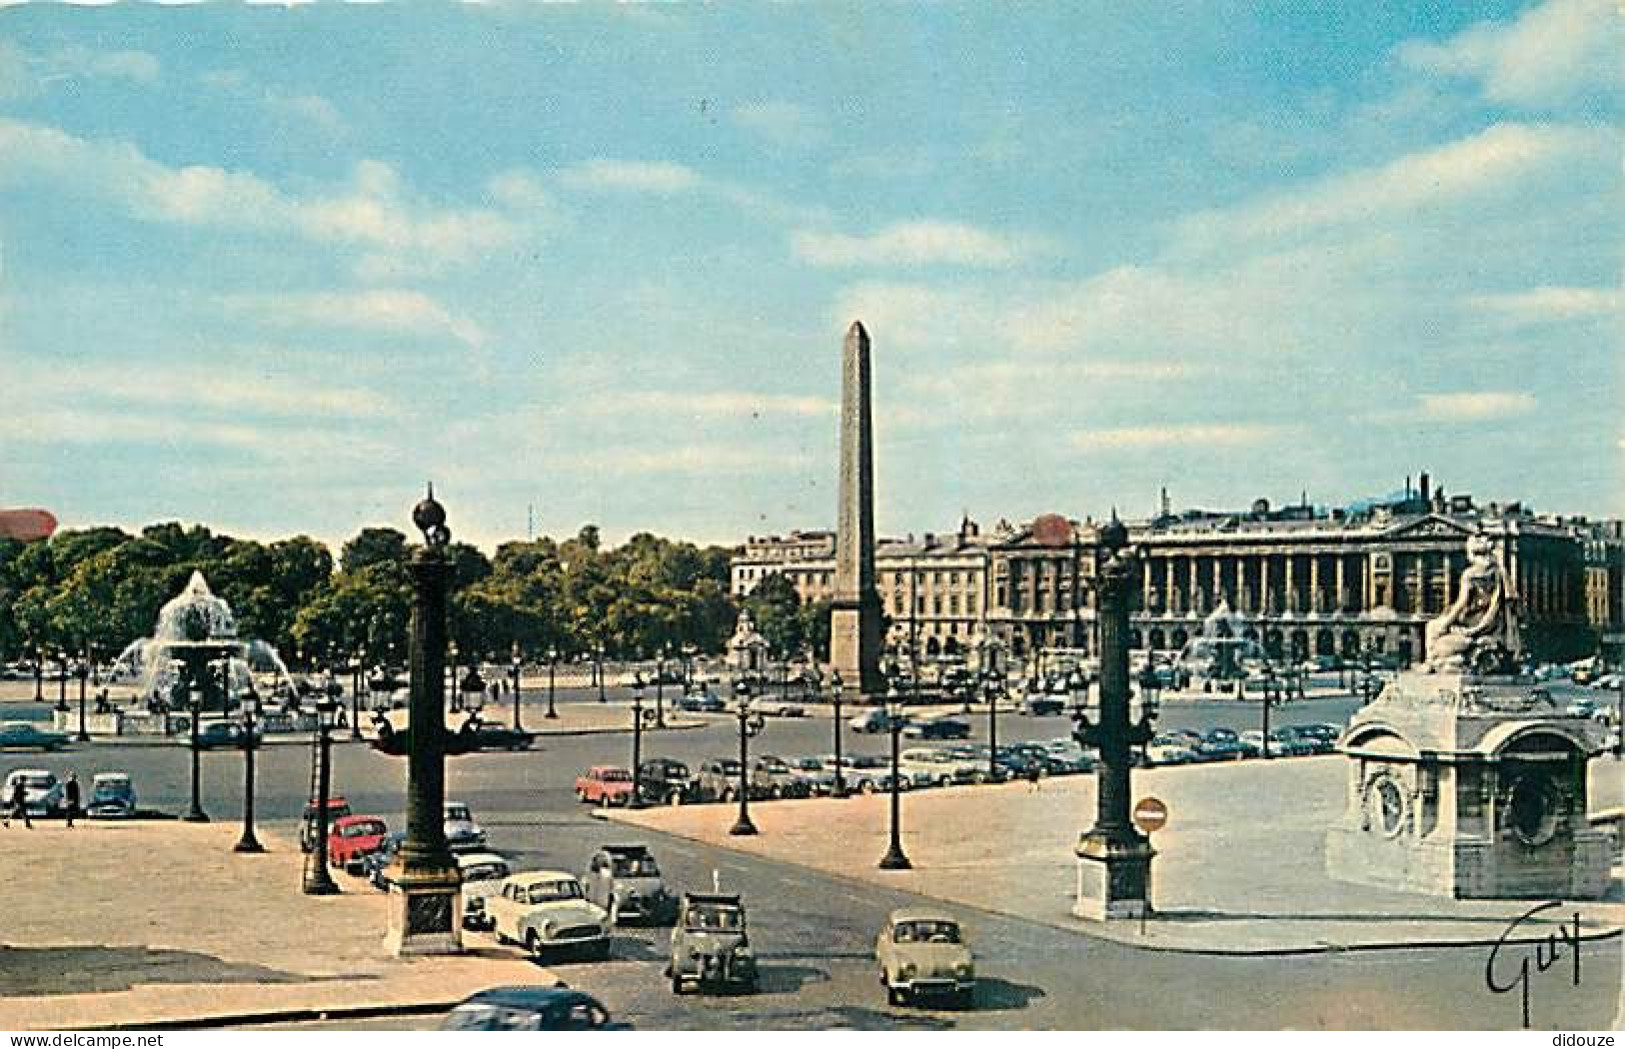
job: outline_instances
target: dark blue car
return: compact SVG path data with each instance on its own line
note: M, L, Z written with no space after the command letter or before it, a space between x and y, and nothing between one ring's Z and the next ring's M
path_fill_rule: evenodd
M560 986L517 985L491 988L478 992L457 1005L446 1017L440 1026L441 1030L474 1031L580 1031L613 1029L608 1011L592 995Z

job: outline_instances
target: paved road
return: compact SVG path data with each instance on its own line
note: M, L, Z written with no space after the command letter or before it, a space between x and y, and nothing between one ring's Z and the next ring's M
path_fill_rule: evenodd
M1423 950L1282 958L1232 958L1149 953L1058 928L959 909L971 924L983 979L974 1008L960 1012L887 1007L870 958L874 936L887 911L917 898L655 834L639 833L655 850L674 886L708 886L715 871L722 885L746 894L753 938L764 964L762 993L752 996L672 996L662 976L665 930L626 930L617 939L613 960L603 963L556 962L565 980L599 995L617 1016L641 1028L810 1028L1388 1027L1497 1028L1518 1024L1516 995L1489 995L1482 983L1487 951ZM492 845L525 866L580 870L596 844L627 837L626 830L603 824L575 801L570 786L578 769L597 762L625 762L630 744L625 735L546 739L531 753L473 755L451 761L448 795L470 803L491 834ZM187 754L179 745L97 744L64 756L7 755L0 767L39 765L57 770L123 768L134 772L144 803L176 811L186 804ZM1580 990L1552 972L1535 978L1532 1001L1536 1024L1598 1029L1614 1019L1597 989L1620 985L1618 941L1585 949ZM335 785L359 811L376 812L398 826L403 816L404 764L348 742L336 749ZM273 744L261 752L260 814L289 836L309 786L309 747ZM735 751L734 719L722 715L704 729L650 735L645 750L692 762ZM829 751L828 720L774 719L755 749L789 755ZM242 781L239 754L205 754L205 806L218 818L235 820ZM1257 706L1218 702L1165 708L1166 727L1252 726ZM1000 719L1001 740L1064 735L1066 719L1010 716ZM1345 698L1290 705L1278 721L1344 721L1356 703ZM438 1017L409 1017L334 1027L434 1027ZM879 752L883 738L848 735L857 750ZM1085 814L1068 812L1058 817L1083 822ZM985 715L972 719L980 739ZM369 891L347 878L346 888Z

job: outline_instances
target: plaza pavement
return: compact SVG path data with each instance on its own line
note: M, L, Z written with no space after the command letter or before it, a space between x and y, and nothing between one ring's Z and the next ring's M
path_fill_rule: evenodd
M866 883L897 888L958 904L1153 949L1230 954L1263 954L1402 946L1492 943L1530 904L1520 901L1456 901L1336 882L1325 873L1323 836L1345 804L1346 758L1330 756L1136 770L1135 797L1157 796L1169 805L1169 824L1154 836L1154 916L1146 922L1091 923L1070 915L1076 879L1075 842L1095 814L1095 776L1049 778L1034 792L1027 783L946 788L903 795L903 844L914 870L881 872L875 865L887 848L889 795L752 803L758 837L731 837L736 806L708 805L609 813L609 818ZM1577 904L1584 936L1617 934L1625 920L1618 868L1607 900ZM1593 763L1593 809L1619 809L1625 784L1620 761L1604 757Z
M297 847L261 830L266 855L239 855L230 851L241 829L235 825L168 822L95 823L68 829L58 822L37 821L32 832L15 823L0 835L10 881L0 935L0 1030L56 1029L156 1025L209 1026L249 1018L306 1018L443 1009L485 986L514 983L554 983L555 977L517 952L475 941L471 952L455 957L392 959L383 950L387 898L339 874L343 895L316 898L300 894L301 855Z

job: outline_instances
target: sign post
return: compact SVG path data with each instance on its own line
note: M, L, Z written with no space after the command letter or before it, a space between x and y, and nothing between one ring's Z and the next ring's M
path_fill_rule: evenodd
M1168 806L1157 797L1146 797L1137 802L1132 811L1131 818L1136 828L1148 836L1164 827L1168 819ZM1146 914L1150 909L1148 898L1147 905L1141 912L1140 934L1144 936L1146 929ZM1147 885L1148 897L1151 886Z

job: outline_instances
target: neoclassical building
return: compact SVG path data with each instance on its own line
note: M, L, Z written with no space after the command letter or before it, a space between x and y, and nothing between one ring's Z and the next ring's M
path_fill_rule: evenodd
M1619 523L1537 514L1517 504L1477 506L1470 497L1434 491L1425 476L1402 497L1379 504L1325 511L1304 504L1274 508L1261 499L1245 511L1190 510L1127 523L1142 564L1131 640L1135 648L1180 651L1217 609L1277 658L1376 657L1402 666L1423 658L1425 624L1453 601L1452 586L1466 562L1466 538L1480 531L1490 536L1516 584L1528 647L1537 659L1571 660L1595 651L1601 637L1621 630L1621 536ZM1097 649L1093 578L1098 558L1098 523L1048 513L1023 526L1002 521L987 535L967 518L956 531L878 543L877 586L890 623L889 645L913 642L921 656L953 655L971 649L982 635L996 637L1016 657L1058 648L1089 654ZM786 537L753 537L733 562L733 593L743 595L769 574L784 574L806 601L828 598L833 579L833 533L803 532Z

